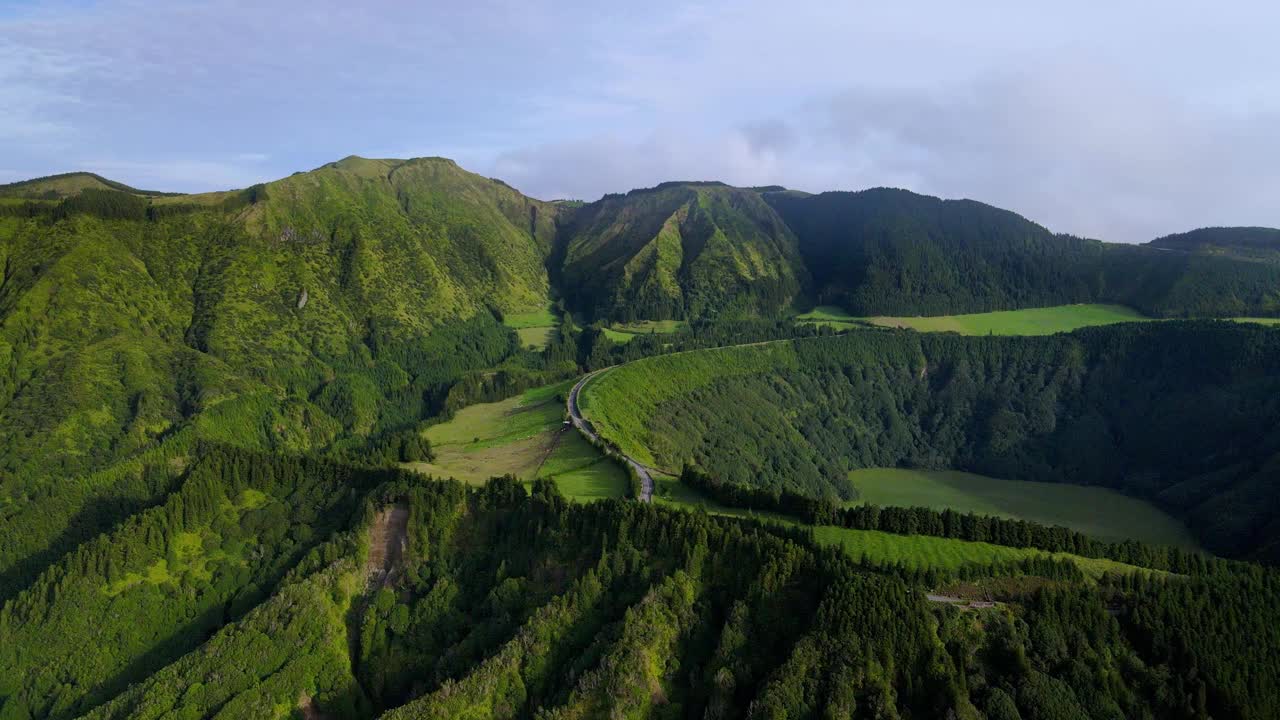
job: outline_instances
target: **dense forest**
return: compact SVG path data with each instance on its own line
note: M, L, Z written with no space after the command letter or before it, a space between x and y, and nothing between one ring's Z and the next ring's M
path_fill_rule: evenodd
M1275 482L1280 453L1280 331L1259 326L1204 321L1124 324L1047 337L966 337L897 331L862 331L840 336L668 356L631 363L588 387L587 414L603 433L633 454L675 472L692 463L726 481L844 500L858 495L846 471L864 467L958 468L1004 478L1101 485L1150 499L1184 519L1205 545L1216 553L1280 562L1280 509Z
M1226 255L1250 259L1280 262L1280 230L1260 227L1213 227L1165 236L1151 241L1149 246L1166 250L1207 254Z
M1022 567L1019 583L994 585L999 604L970 611L928 602L914 572L861 564L837 551L817 548L803 531L618 501L571 506L546 482L528 492L509 479L470 489L397 471L354 468L295 457L208 447L164 501L58 562L0 611L0 718L264 717L263 708L325 717L682 717L1265 718L1277 701L1275 636L1280 585L1274 572L1220 561L1201 562L1182 577L1126 576L1089 583L1069 566L1046 562ZM1269 633L1251 636L1222 631L1226 613L1203 613L1207 603ZM1001 567L973 567L964 576L999 575Z
M808 196L778 191L764 195L798 237L800 251L814 279L814 302L840 306L854 315L940 315L1088 302L1103 302L1127 305L1157 317L1280 315L1280 268L1212 254L1162 251L1156 247L1109 244L1054 233L1011 212L969 200L942 200L905 191L882 188L853 193L831 192Z

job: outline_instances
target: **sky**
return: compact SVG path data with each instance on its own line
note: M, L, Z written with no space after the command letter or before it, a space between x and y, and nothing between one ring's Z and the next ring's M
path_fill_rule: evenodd
M421 2L54 0L0 0L0 182L84 169L145 189L193 192L248 186L354 154L369 157L446 156L475 172L502 179L533 197L591 199L669 180L719 180L738 185L779 184L812 192L890 186L946 197L969 197L1013 210L1059 232L1132 243L1205 225L1280 225L1280 3L1260 0L1132 2L768 1L618 3L492 0Z

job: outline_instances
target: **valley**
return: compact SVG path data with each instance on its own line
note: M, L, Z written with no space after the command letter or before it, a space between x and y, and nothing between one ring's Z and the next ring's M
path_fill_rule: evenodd
M0 188L0 720L175 717L527 718L654 717L1257 718L1280 704L1280 531L1275 475L1280 456L1280 275L1269 231L1212 228L1136 247L1063 236L1000 208L885 189L819 193L676 181L590 201L540 201L442 158L372 159L353 156L257 186L198 195L162 194L79 172Z

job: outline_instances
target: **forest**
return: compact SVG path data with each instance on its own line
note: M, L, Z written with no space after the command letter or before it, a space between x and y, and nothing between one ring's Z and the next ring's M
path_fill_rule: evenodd
M1228 556L1280 562L1275 464L1280 454L1280 331L1260 326L1204 321L1122 324L1045 337L975 337L882 330L660 357L628 364L587 387L587 415L603 434L635 456L677 474L689 464L728 482L840 501L858 497L847 471L867 467L957 468L1003 478L1100 485L1148 499L1184 520L1207 549Z
M1280 274L1266 229L1216 228L1133 248L1059 236L1002 209L887 190L809 195L778 187L676 182L589 202L541 202L445 159L375 160L353 156L250 188L192 195L144 191L84 172L0 185L0 718L708 718L1269 718L1280 705L1280 495L1280 329L1203 319L1127 323L1039 337L976 337L800 322L799 314L822 302L853 313L931 314L1109 301L1154 318L1280 316ZM466 408L538 389L555 413L571 380L603 368L579 399L606 441L583 451L626 454L658 469L678 500L569 499L547 478L480 475L471 485L406 469L447 450L426 436ZM1206 551L1110 540L1016 518L858 503L851 468L961 468L997 477L1102 485L1152 502L1187 523ZM954 563L902 557L920 541L964 545ZM565 430L554 413L536 428L549 436ZM533 346L517 332L539 317ZM901 552L876 556L871 540Z
M1110 243L1057 234L1014 213L970 200L942 200L901 190L880 188L853 193L831 192L806 197L780 191L764 195L798 237L800 252L812 275L814 304L840 306L853 315L938 315L1093 302L1123 304L1155 317L1276 316L1280 309L1280 267L1222 254L1194 252L1170 252L1157 241L1148 247Z
M1200 557L1175 576L1118 576L1087 583L1071 566L1044 562L1021 567L1017 583L992 586L997 605L970 611L928 602L919 573L861 563L841 552L816 546L803 530L613 500L577 506L564 500L550 483L536 483L531 494L507 478L473 489L454 482L424 482L409 472L210 447L163 502L53 565L0 612L0 718L259 716L264 706L337 717L596 717L603 713L668 717L1024 717L1266 718L1277 699L1275 638L1224 631L1228 616L1273 635L1280 582L1270 569ZM999 577L1007 568L966 568L966 578ZM378 535L398 515L403 539Z

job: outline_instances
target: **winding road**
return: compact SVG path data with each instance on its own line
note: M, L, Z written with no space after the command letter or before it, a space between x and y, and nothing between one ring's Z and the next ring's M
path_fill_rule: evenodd
M603 442L587 420L582 415L579 408L578 399L580 392L589 380L598 375L612 369L613 366L585 374L573 387L568 396L566 405L572 423L586 438L596 444L602 444ZM643 502L651 502L654 489L654 483L650 469L619 450L617 454L635 471L641 482L641 490L639 499Z

